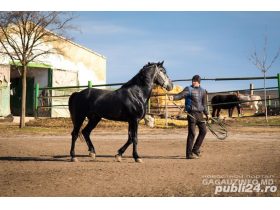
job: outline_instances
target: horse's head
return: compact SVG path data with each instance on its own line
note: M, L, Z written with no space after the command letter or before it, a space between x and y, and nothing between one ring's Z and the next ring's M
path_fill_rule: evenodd
M171 91L173 88L173 84L171 80L169 78L166 72L166 70L163 65L164 61L156 63L153 64L155 68L154 83L164 88L168 91Z

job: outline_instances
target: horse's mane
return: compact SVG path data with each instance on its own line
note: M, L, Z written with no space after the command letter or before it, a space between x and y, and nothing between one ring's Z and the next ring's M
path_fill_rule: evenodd
M149 71L150 67L154 65L156 65L156 63L151 63L149 62L148 64L144 65L142 69L131 79L123 85L122 84L121 88L126 88L136 84L140 85L142 84L146 84L150 82L152 71Z

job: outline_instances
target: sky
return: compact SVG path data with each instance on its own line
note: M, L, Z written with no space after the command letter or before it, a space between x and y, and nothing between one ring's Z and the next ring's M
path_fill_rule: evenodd
M280 46L280 12L164 12L139 12L123 12L119 11L111 12L81 12L74 12L76 17L72 23L78 27L79 31L71 31L70 35L74 38L74 41L106 57L107 61L107 83L113 83L126 82L137 73L146 63L163 61L169 76L172 80L183 79L190 79L193 75L198 74L203 78L240 77L260 77L264 74L253 65L249 58L255 51L261 55L263 51L265 37L269 38L267 47L268 63L272 60ZM248 89L250 83L254 83L256 89L263 87L263 80L255 81L202 81L201 85L210 92L227 90ZM267 73L268 76L276 76L280 71L280 56ZM277 87L277 80L267 80L267 87ZM185 87L190 84L189 82L174 83Z

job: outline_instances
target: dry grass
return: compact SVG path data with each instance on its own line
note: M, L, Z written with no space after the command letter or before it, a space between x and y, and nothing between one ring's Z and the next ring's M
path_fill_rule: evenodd
M55 135L63 133L67 134L71 133L72 127L73 126L70 118L40 118L27 123L25 128L21 129L16 124L10 123L0 123L0 136L19 135L26 135L39 133L42 135ZM242 117L226 118L225 121L228 126L229 130L237 130L242 127L250 132L250 128L261 127L263 126L268 127L280 128L280 116L269 116L267 124L264 117L256 117L247 117ZM167 121L163 118L155 118L155 129L163 129L187 128L187 120L183 120L169 119ZM116 130L127 130L127 126L128 126L126 122L121 122L106 120L103 119L98 125L97 128ZM140 128L149 128L144 125L144 119L140 123ZM85 121L83 126L86 126L87 121Z

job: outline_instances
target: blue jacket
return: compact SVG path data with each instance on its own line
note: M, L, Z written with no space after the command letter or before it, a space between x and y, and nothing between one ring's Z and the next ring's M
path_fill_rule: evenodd
M184 98L185 98L185 108L187 112L193 112L191 111L198 112L202 112L206 115L208 115L207 103L206 94L206 90L200 87L199 87L187 86L189 87L185 87L183 91L175 95L174 96L174 100L180 100Z

